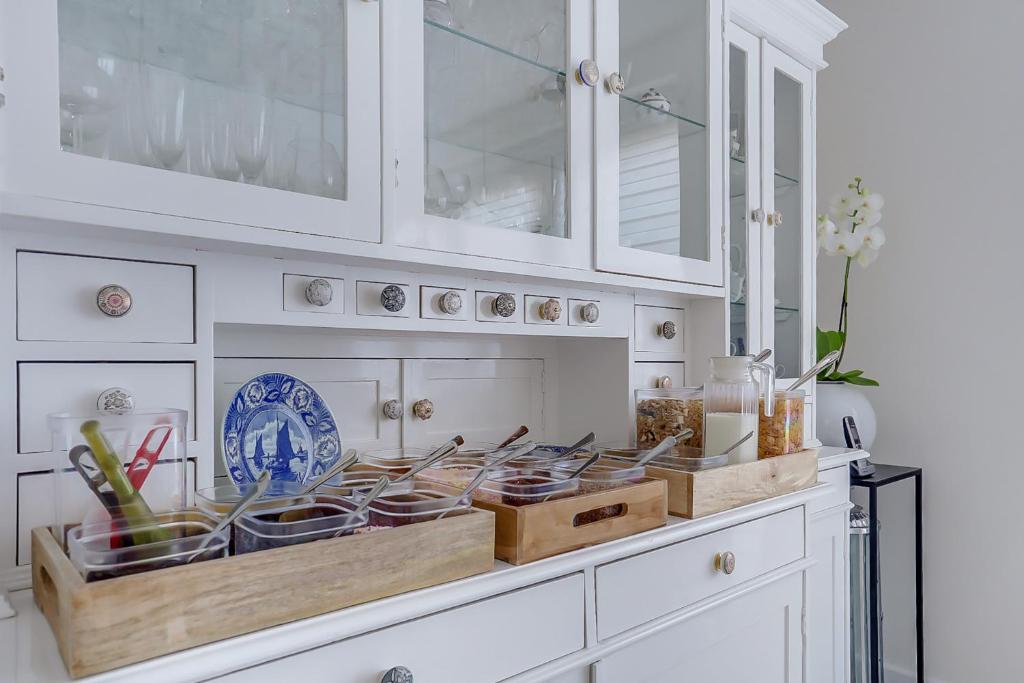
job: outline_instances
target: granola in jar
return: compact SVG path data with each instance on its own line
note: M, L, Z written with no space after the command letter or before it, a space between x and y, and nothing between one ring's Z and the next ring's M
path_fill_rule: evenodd
M652 448L669 436L673 436L688 428L693 430L693 436L680 442L682 446L703 448L703 393L701 389L688 388L672 389L636 390L636 444L638 448Z
M803 449L804 429L804 395L802 391L776 391L774 399L774 414L771 418L764 415L764 398L760 400L758 435L758 458L762 459L796 452Z

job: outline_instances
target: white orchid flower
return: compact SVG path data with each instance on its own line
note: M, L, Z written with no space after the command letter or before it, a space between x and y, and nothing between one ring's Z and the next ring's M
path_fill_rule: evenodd
M877 251L886 243L886 236L884 231L881 226L875 225L866 232L864 238L864 245L872 250Z
M878 251L874 249L862 249L857 255L855 260L862 268L866 268L878 258Z
M838 236L839 240L838 246L836 250L839 254L852 258L856 257L862 246L864 241L864 231L853 231L851 232L840 232Z

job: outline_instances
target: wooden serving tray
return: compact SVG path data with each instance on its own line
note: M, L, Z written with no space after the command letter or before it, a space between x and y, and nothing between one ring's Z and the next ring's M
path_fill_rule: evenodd
M667 521L666 481L646 478L643 482L606 490L517 507L499 503L474 500L474 507L495 512L495 557L515 565L519 565L663 526ZM581 524L576 523L578 515L606 507L619 505L623 507L617 516Z
M64 662L71 677L78 678L249 632L489 571L493 567L495 515L476 510L467 514L369 533L308 543L86 583L45 526L32 530L33 597L53 629Z

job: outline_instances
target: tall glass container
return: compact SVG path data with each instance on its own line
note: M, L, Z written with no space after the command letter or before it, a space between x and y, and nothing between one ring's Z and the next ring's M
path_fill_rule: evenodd
M768 364L754 362L752 356L735 356L731 357L712 357L710 363L710 378L704 389L704 456L718 455L750 432L754 435L731 454L730 463L751 462L757 460L758 450L759 401L762 385L766 396L771 398L774 394L774 369ZM767 400L765 404L765 415L772 416L774 407L773 401ZM761 384L754 380L754 373L760 374Z

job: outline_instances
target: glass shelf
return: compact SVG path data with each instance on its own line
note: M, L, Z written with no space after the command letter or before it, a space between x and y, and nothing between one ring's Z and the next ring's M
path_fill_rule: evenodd
M665 111L632 97L622 94L619 98L637 106L636 119L643 121L646 126L652 121L677 121L680 138L706 131L706 125L700 122L670 111ZM621 120L627 117L620 116L620 127L628 125Z
M745 175L743 169L746 159L732 156L730 158L730 199L737 199L745 196ZM777 193L779 192L799 185L799 179L784 174L776 170L775 175L775 189ZM739 188L738 193L734 188Z
M435 22L431 20L425 19L424 24L432 28L451 34L459 39L471 42L477 45L523 63L536 67L549 73L565 77L566 73L562 70L525 57L514 52L448 26Z
M801 310L797 307L789 306L780 304L774 307L775 311L781 313L795 313ZM745 310L746 306L746 301L739 301L737 302L731 302L730 305L734 311L741 312Z

